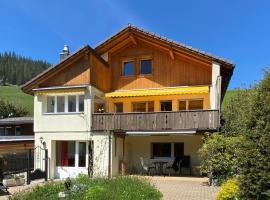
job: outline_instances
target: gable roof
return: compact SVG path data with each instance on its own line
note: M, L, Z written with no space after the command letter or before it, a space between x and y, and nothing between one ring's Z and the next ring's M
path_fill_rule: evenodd
M108 66L108 63L96 53L96 51L92 49L89 45L85 45L83 46L65 58L60 61L59 62L59 63L53 65L36 76L27 82L25 84L21 85L21 89L26 92L30 92L30 91L39 80L47 75L52 73L60 68L70 61L74 59L78 56L88 52L92 53L96 58L105 65Z
M137 27L131 24L127 24L129 25L125 27L121 29L121 30L114 34L109 37L95 46L94 48L99 54L99 51L107 45L128 32L129 33L141 34L152 38L164 43L172 47L178 48L198 55L211 60L219 63L225 65L230 68L234 68L234 66L233 62L228 60L206 52L200 50L184 44L165 37L152 32L146 31L145 29Z

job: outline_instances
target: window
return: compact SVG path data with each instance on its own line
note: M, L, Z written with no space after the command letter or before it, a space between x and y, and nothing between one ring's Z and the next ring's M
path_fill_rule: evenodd
M146 59L144 60L140 60L140 73L143 74L151 74L152 72L152 60L150 59Z
M20 126L16 126L15 129L15 135L17 136L21 135L21 127Z
M188 109L191 110L202 110L203 108L203 100L189 100L189 104Z
M56 165L59 166L74 167L75 165L75 141L57 141L56 144Z
M159 157L171 157L171 143L152 143L152 158Z
M123 64L123 68L122 75L126 76L133 75L134 75L134 61L124 61Z
M172 101L164 101L160 102L160 107L161 111L172 111Z
M179 110L186 110L187 108L187 104L186 106L187 102L186 100L180 100L179 103Z
M79 160L78 164L79 162L79 167L86 167L86 143L84 142L79 142Z
M65 97L63 96L57 96L57 112L64 112L65 110Z
M72 96L68 96L68 112L76 112L76 96L74 95Z
M174 157L179 157L184 156L184 143L174 143Z
M84 110L84 95L79 95L79 112L83 112Z
M122 113L123 111L123 103L116 103L114 104L115 110L115 112L118 113Z
M203 108L203 99L197 99L195 100L180 100L179 103L179 110L202 110Z
M153 112L154 110L154 102L152 101L150 102L136 102L132 103L133 112Z
M55 97L53 96L48 96L47 99L47 113L54 113L55 99Z
M105 111L105 104L103 103L99 103L95 102L94 105L94 109L95 113L104 113Z
M5 136L5 128L4 127L0 127L0 136Z
M12 127L6 127L5 131L5 135L8 136L14 136L14 128L12 131Z

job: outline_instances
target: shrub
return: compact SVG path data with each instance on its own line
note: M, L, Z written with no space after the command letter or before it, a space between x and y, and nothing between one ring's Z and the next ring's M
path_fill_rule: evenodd
M69 196L62 199L83 200L93 199L98 200L108 200L106 199L115 200L157 200L161 199L162 195L158 190L147 181L145 180L133 177L117 177L110 179L103 178L93 179L88 178L86 175L80 175L77 179L73 180L73 185L68 193ZM58 199L58 193L65 191L64 183L48 183L41 186L37 186L33 191L22 194L21 193L11 198L13 200L34 200L38 199L43 200L51 200Z
M237 200L238 198L239 189L237 181L234 179L229 179L224 183L223 183L219 192L217 196L216 200Z
M220 184L229 177L231 177L237 173L236 163L237 161L238 147L244 138L240 137L227 137L220 133L214 133L212 134L208 134L204 139L205 142L199 151L199 155L201 159L201 168L200 168L202 173L212 174L218 177L218 185Z

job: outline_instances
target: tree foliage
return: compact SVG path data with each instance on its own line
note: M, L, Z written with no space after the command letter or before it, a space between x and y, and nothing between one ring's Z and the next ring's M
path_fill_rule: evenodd
M36 61L32 60L32 59L17 55L13 52L6 52L4 53L0 53L0 84L4 85L8 83L11 84L16 85L20 85L26 82L50 66L50 64L46 62L38 60Z
M13 104L10 102L3 99L0 99L0 119L2 118L15 117L19 117L26 116L28 113L27 109L24 108L24 107Z

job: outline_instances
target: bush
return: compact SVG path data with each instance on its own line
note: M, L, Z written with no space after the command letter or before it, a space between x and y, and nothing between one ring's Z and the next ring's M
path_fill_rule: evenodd
M86 200L90 199L101 200L149 200L157 200L161 199L162 195L158 190L147 181L145 180L133 177L117 177L110 179L103 178L93 179L88 178L86 175L80 175L78 178L72 181L73 185L68 193L70 195L65 199L80 200ZM32 192L28 192L23 194L19 194L11 198L13 200L37 200L35 199L43 200L58 199L58 193L65 191L64 187L64 183L49 183L42 186L38 186L34 188Z
M234 176L237 172L236 164L237 160L236 160L238 152L238 147L240 143L242 143L243 137L227 137L220 133L212 133L214 134L209 134L204 138L204 142L203 146L199 149L199 155L201 159L201 168L200 168L202 173L212 174L218 178L218 186L229 177Z
M222 184L221 188L217 196L216 200L237 200L238 198L239 189L237 181L234 179L229 179L223 184Z

